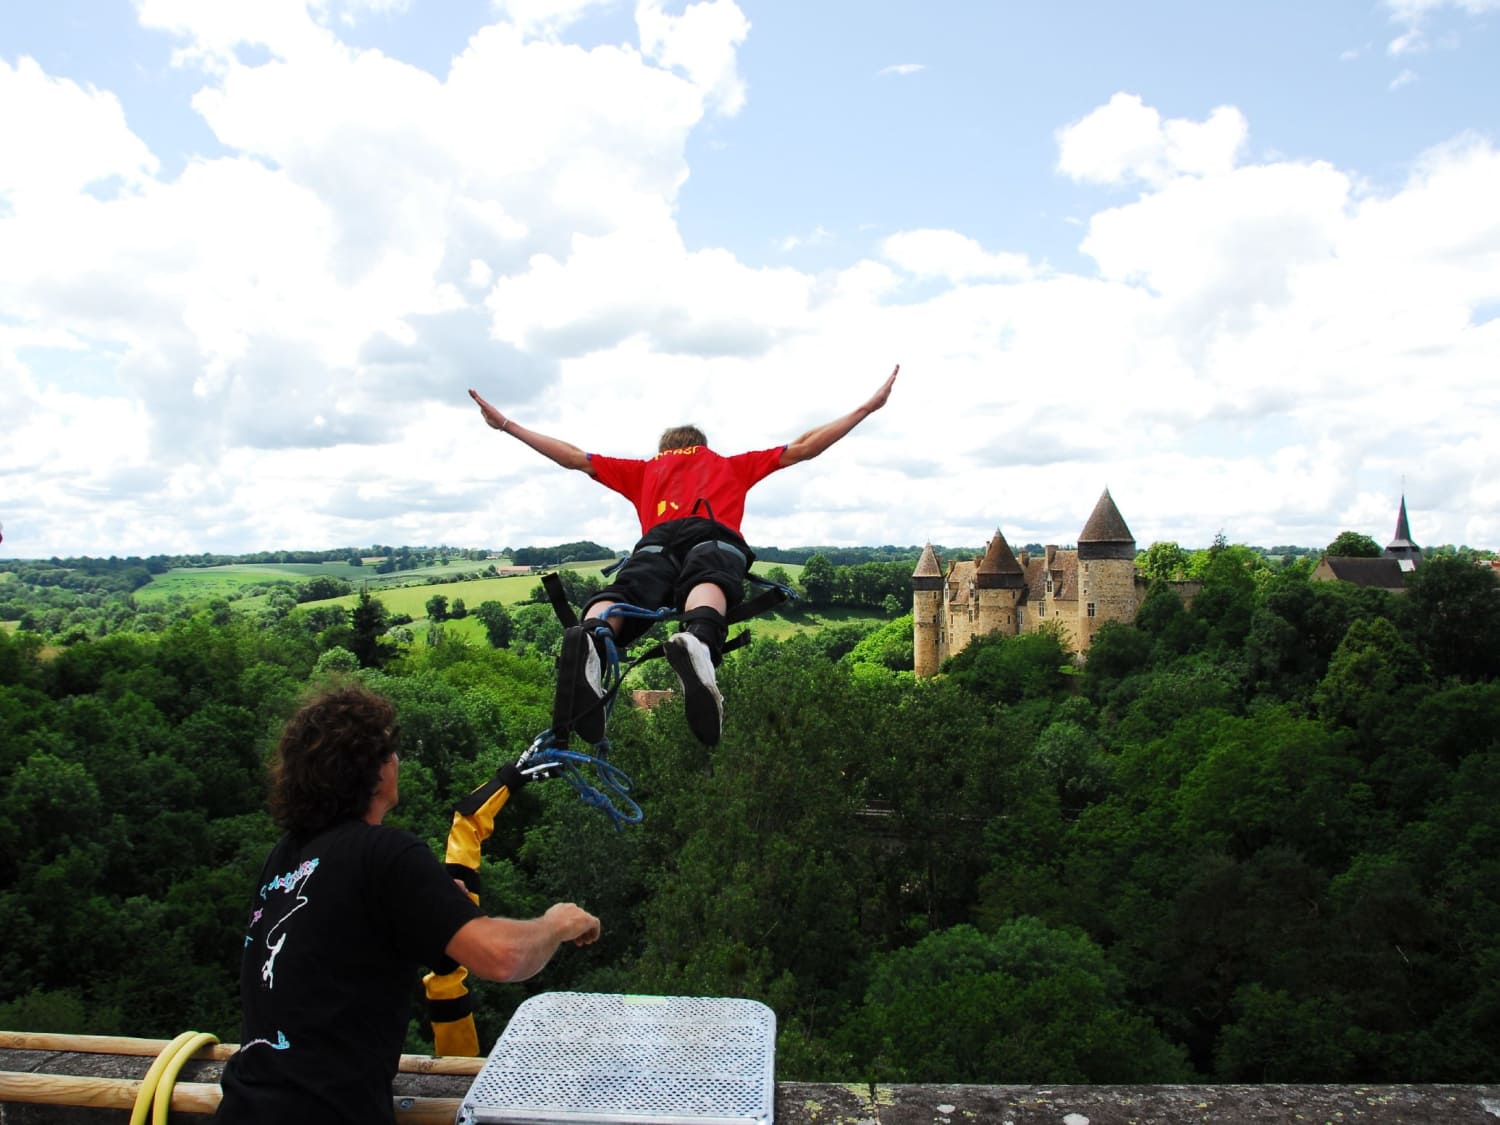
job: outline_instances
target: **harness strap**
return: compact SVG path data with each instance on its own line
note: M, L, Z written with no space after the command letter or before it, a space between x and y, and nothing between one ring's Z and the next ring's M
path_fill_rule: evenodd
M543 576L542 584L556 615L565 629L575 626L579 623L576 613L568 600L562 583L558 573L552 572Z
M618 570L638 554L644 554L665 553L665 547L658 544L651 544L637 547L631 555L618 560L601 570L601 576L608 577Z
M761 593L740 603L726 614L726 623L735 624L765 612L795 597L789 589L747 573L747 581L766 587Z

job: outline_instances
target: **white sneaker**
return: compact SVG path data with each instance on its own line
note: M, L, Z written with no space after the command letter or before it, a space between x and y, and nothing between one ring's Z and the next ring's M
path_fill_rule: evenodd
M722 718L722 697L717 687L713 660L707 645L692 633L680 632L669 637L666 646L666 656L682 687L688 725L699 741L708 746L717 745L721 738Z

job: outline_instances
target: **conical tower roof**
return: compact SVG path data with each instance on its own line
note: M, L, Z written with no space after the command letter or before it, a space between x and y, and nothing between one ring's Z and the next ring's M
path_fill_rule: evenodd
M978 585L983 588L1019 586L1023 584L1023 571L1017 559L1001 532L999 528L989 543L985 554L977 567Z
M927 543L924 547L912 576L913 589L939 589L944 581L940 562L931 544Z
M931 544L927 543L924 547L912 577L942 577L942 572L939 561Z
M1078 538L1078 558L1085 560L1104 558L1134 559L1135 539L1114 502L1107 487L1101 495Z

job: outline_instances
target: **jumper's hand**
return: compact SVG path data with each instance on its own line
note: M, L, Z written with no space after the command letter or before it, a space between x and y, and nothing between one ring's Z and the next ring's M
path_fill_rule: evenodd
M900 368L898 363L891 374L877 391L864 405L862 409L867 413L872 413L885 405L889 397Z
M486 423L492 428L504 431L509 420L471 388L468 393L479 407Z

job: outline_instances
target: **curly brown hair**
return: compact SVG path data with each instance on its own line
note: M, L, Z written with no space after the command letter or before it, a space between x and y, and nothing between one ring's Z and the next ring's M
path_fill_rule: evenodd
M664 431L659 440L659 452L707 445L706 437L700 429L689 424L670 428Z
M368 810L384 763L399 747L395 708L389 700L356 683L326 689L307 701L287 723L271 763L270 809L274 822L294 836L305 839L342 820L362 818Z

